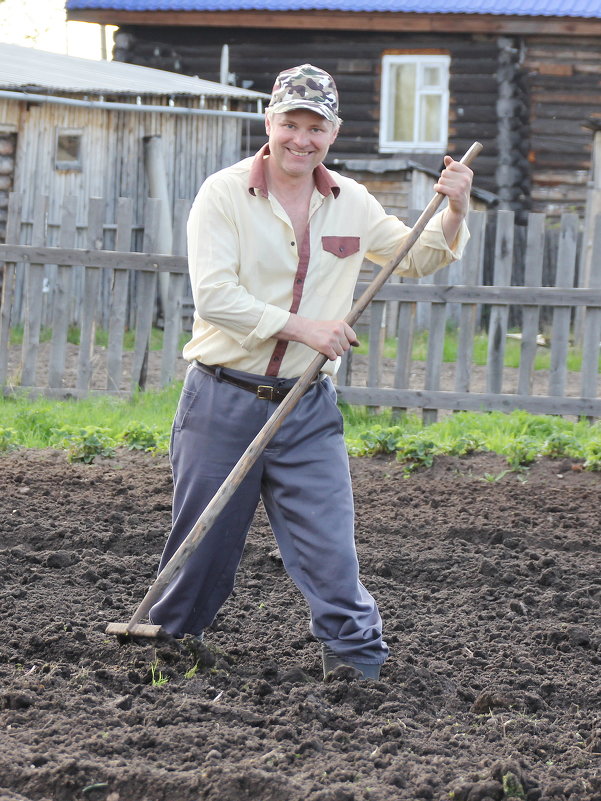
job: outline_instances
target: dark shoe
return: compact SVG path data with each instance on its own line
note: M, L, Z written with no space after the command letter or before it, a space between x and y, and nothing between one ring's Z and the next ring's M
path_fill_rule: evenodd
M183 646L189 651L197 664L198 668L203 669L212 668L215 664L215 656L211 650L204 644L202 634L198 635L189 635L184 638L182 642Z
M379 679L381 666L380 664L363 663L355 660L339 656L332 651L326 644L322 644L322 658L324 678L334 671L340 674L339 678L375 679ZM346 668L351 670L339 670L342 668ZM356 675L351 675L353 670Z

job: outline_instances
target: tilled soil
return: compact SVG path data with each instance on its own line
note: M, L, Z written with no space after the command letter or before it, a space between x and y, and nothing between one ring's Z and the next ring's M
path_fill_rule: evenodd
M106 622L128 620L152 581L169 526L172 479L166 458L126 452L92 465L68 465L62 452L21 451L0 457L0 789L1 801L246 801L390 801L396 799L479 801L568 799L601 800L601 602L600 475L571 464L544 460L523 474L502 474L507 465L494 455L438 459L433 468L404 478L401 466L390 458L353 460L358 545L364 581L379 601L392 654L379 681L356 681L342 669L323 682L319 646L308 632L305 603L282 569L265 516L259 511L248 541L235 592L206 636L208 650L199 663L184 643L123 642L104 633Z

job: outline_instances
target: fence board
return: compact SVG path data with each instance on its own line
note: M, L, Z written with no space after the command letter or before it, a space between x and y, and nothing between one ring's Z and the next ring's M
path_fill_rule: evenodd
M487 388L488 392L497 394L502 392L504 359L509 309L505 306L494 305L491 309L488 331ZM497 286L508 286L511 282L511 273L513 249L514 215L513 211L498 211L497 224L497 231L495 245L495 262L493 283Z
M445 303L433 302L430 307L430 320L428 346L425 374L425 390L440 390L441 369L446 329L446 316L447 308ZM424 407L422 411L422 417L424 424L428 425L437 421L437 410ZM443 283L448 274L448 267L432 276L434 285Z
M556 308L553 312L553 320L551 336L551 361L549 379L549 395L556 396L564 394L567 372L567 359L569 347L571 308ZM559 241L556 283L556 288L568 288L574 285L578 230L578 217L574 214L564 214L561 218L560 237Z
M109 317L107 361L107 389L120 389L122 375L123 346L126 322L126 312L128 293L129 271L118 266L113 271L111 291L111 303ZM117 205L117 226L115 242L116 251L124 251L131 246L132 236L133 210L133 203L131 199L119 198Z
M460 308L459 317L459 329L458 346L455 379L455 391L460 392L468 392L470 388L472 355L478 315L478 306L474 303L463 303ZM462 260L462 275L463 283L470 287L478 283L481 279L481 272L483 259L486 221L486 212L479 212L471 211L468 220L468 225L471 236Z
M53 296L52 319L52 340L49 360L48 381L48 386L54 388L62 386L65 367L69 322L69 302L71 297L72 275L72 268L59 264L57 268L55 286ZM69 196L64 199L61 220L61 225L59 239L60 247L70 248L74 246L76 234L76 216L78 200L77 196Z
M440 410L485 412L490 411L510 412L521 408L534 414L547 414L581 416L596 418L601 417L601 399L566 397L549 398L548 396L489 393L460 393L447 391L403 390L388 387L374 388L367 388L351 386L336 387L341 401L351 404L367 404L371 406L415 408L435 408Z
M539 332L539 326L540 310L538 306L523 306L522 313L522 339L520 351L520 365L518 377L518 394L531 394L532 389L535 361L538 347L537 340ZM542 283L545 231L545 215L532 213L528 217L525 264L524 285L531 287L538 287Z
M25 386L34 386L40 337L43 301L44 266L40 263L32 262L26 266L25 279L25 291L26 315L23 334L21 384ZM40 194L35 200L32 236L32 245L42 244L45 240L48 197Z
M182 303L185 292L185 284L187 277L180 273L170 273L169 278L167 301L167 308L164 320L164 328L163 351L161 366L161 386L165 387L171 383L175 374L175 366L179 344L179 338L182 331ZM173 237L173 249L175 254L183 256L186 254L186 223L191 202L183 199L176 202L174 212Z
M10 342L10 333L15 295L16 275L16 266L14 262L7 261L4 265L2 284L2 293L0 309L0 385L4 385L7 379L9 346ZM22 195L12 192L9 197L6 232L6 242L18 240L22 205Z
M583 344L582 366L581 370L582 380L581 388L582 396L586 398L594 398L597 394L598 371L601 335L601 308L586 308L584 317L582 346ZM593 234L593 253L601 253L601 215L596 218ZM588 281L591 288L601 288L601 270L597 264L596 268L589 271Z
M96 310L100 286L100 269L86 265L84 272L84 292L81 321L76 387L80 390L88 390L93 369L93 354L95 341L96 319ZM102 245L105 203L103 198L91 198L89 202L87 243L89 249L101 249Z
M155 309L157 281L156 271L142 270L138 275L138 284L136 290L136 332L131 380L133 389L144 389L146 384L146 372L149 346ZM149 198L146 203L143 247L146 252L154 252L154 239L155 233L158 229L161 210L161 200Z

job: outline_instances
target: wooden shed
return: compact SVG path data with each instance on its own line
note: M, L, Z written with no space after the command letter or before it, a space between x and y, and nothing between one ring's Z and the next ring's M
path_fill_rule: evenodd
M77 220L86 220L90 196L106 200L105 220L115 220L118 197L133 199L134 225L140 227L147 196L160 197L168 201L168 219L172 218L175 202L182 198L192 200L204 177L244 156L249 148L244 134L250 120L262 119L263 93L161 70L115 61L95 61L0 43L0 239L4 234L8 196L11 191L23 194L22 220L31 222L36 196L49 196L48 222L51 235L64 199L75 195L78 199ZM110 225L105 232L105 247L111 247Z
M213 77L219 75L221 47L229 47L230 71L238 84L269 93L276 72L297 63L311 62L333 73L340 90L344 125L331 151L331 158L384 160L405 157L436 170L444 152L463 153L475 138L485 145L477 166L477 185L500 196L502 207L519 211L535 210L558 217L563 211L584 210L590 157L590 137L581 124L601 105L601 5L590 0L457 0L453 4L434 0L198 0L67 0L67 18L119 26L115 39L115 59ZM259 145L262 131L256 128L253 145Z

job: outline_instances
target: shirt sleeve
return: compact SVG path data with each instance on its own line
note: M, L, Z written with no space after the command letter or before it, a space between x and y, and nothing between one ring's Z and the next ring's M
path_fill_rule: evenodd
M439 212L429 221L424 230L405 258L397 266L395 273L409 277L422 277L433 273L452 262L461 258L469 236L468 228L464 220L451 247L447 242L442 227L442 216L443 212ZM409 234L411 229L395 216L387 214L378 202L373 197L369 205L369 213L372 218L370 228L371 234L367 258L383 266L396 254Z
M201 318L232 338L248 351L258 342L271 337L285 326L289 317L289 312L265 302L254 296L239 282L240 251L241 245L239 231L235 221L235 207L226 181L217 174L206 180L197 194L190 213L187 226L189 272L196 311Z

